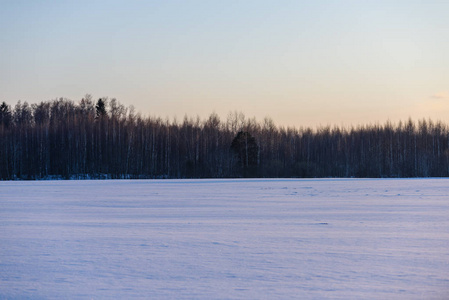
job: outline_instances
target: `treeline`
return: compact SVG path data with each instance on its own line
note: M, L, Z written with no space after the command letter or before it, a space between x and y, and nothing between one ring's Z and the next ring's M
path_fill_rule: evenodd
M95 101L88 95L77 103L63 98L31 105L19 101L13 108L4 102L0 106L0 180L23 179L72 178L217 178L240 177L445 177L449 175L449 127L445 124L428 120L400 122L396 124L370 125L349 128L323 127L314 130L310 128L291 128L277 127L268 117L261 122L247 118L241 113L231 113L224 122L215 113L204 119L186 117L181 121L142 116L135 113L133 107L125 107L114 99L103 98Z

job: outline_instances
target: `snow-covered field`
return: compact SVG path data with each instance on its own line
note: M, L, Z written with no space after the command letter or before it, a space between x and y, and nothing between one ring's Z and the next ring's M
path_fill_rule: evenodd
M143 180L0 182L0 299L30 298L35 299L97 299L102 298L191 299L449 299L449 179L371 180L347 179L293 180Z

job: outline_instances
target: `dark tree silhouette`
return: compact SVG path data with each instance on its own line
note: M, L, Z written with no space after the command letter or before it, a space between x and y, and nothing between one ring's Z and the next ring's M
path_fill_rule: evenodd
M95 105L96 113L96 117L98 118L103 117L107 115L106 109L106 105L105 100L104 101L101 97L97 102L96 107Z
M2 125L7 128L8 127L9 127L11 120L11 116L10 106L8 105L4 102L2 102L2 104L0 106L0 125Z
M257 144L256 139L248 132L240 131L233 140L231 144L231 148L237 157L238 159L238 166L242 169L244 177L253 177L257 175L257 167L259 159L259 148Z

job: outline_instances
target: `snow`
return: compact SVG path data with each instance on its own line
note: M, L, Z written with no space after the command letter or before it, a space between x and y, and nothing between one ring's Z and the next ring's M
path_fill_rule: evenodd
M316 179L296 180L268 179L236 180L121 180L0 182L0 299L100 299L105 298L188 299L447 299L449 295L449 179Z

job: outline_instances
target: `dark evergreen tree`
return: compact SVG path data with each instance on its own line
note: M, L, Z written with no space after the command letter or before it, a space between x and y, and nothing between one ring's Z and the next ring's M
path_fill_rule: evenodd
M237 157L238 161L238 164L242 171L244 177L253 177L257 175L257 169L259 158L259 148L257 144L256 139L248 132L240 131L233 140L231 144L231 148Z
M11 113L10 107L5 102L2 102L1 106L0 104L0 125L2 125L7 128L10 125L12 116Z
M97 101L96 107L95 105L96 111L96 117L98 118L103 117L107 115L106 108L106 101L101 98Z

